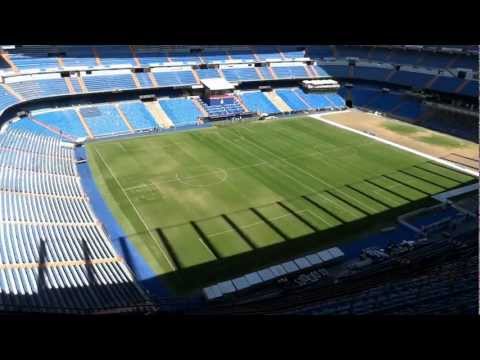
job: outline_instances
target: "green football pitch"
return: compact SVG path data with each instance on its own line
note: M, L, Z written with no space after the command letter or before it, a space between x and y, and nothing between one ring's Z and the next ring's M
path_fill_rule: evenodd
M306 252L325 248L359 236L365 229L393 222L399 213L432 202L430 196L472 181L473 177L460 173L417 156L353 133L333 127L315 119L304 117L280 120L251 122L221 127L120 140L92 142L87 147L89 163L102 194L127 235L154 270L178 293L183 293L268 265L272 265Z

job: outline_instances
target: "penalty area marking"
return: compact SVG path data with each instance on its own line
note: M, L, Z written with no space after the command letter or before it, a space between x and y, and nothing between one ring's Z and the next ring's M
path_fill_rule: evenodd
M96 153L107 168L111 175L117 183L120 188L134 210L141 221L143 225L154 242L157 242L151 231L145 222L145 221L135 206L125 190L117 178L114 174L109 166L105 161L103 157L96 147L95 149L94 147ZM166 254L162 246L158 246L170 266L172 270L176 270L176 268L172 263L170 259Z

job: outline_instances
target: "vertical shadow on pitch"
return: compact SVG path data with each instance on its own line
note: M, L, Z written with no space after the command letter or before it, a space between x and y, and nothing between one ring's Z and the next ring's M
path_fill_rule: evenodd
M198 225L195 221L189 221L190 224L210 251L217 258L215 259L219 259L222 257L211 243L209 238L208 237Z
M351 185L346 185L346 187L376 202L380 204L388 209L391 209L392 207L381 200L374 197L359 189L355 188Z
M418 165L415 165L412 167L429 173L436 176L441 177L450 181L456 182L458 186L460 184L463 183L463 182L441 173L439 173L431 169L424 168Z
M410 184L406 183L406 182L395 178L389 175L384 175L382 176L392 181L398 183L407 187L413 189L422 193L426 195L426 196L430 196L431 194L426 191L426 190L418 188L417 186ZM400 196L402 195L395 192L395 194L399 194L397 195ZM390 190L390 192L394 192L393 190ZM376 185L380 187L380 185L376 184ZM407 175L409 174L405 174L403 175Z
M132 257L129 249L127 245L125 237L122 236L118 238L123 257L124 260L133 273L134 277L137 278L137 273L135 265L135 263L132 259Z
M182 267L179 260L168 239L164 233L161 228L156 228L155 230L160 238L162 243L167 251L169 256L172 260L174 263L176 269L175 270L181 269Z
M400 193L392 189L389 189L377 183L367 179L366 178L365 182L390 194L409 202L413 201ZM384 177L385 177L391 181L393 181L402 185L407 186L407 185L403 183L392 178L388 177L384 175ZM427 196L428 194L421 190L413 187L409 186L409 188L419 191Z
M330 216L337 220L339 223L343 224L347 223L329 210L325 208L312 199L305 195L301 196L301 197L319 209L326 213Z
M308 227L314 231L317 232L320 230L312 224L307 220L305 219L300 215L291 209L286 205L280 201L277 202L277 204L287 211L296 218Z
M289 238L286 234L271 221L258 211L257 209L253 208L249 208L250 212L251 211L265 223L275 232L279 235L285 240L288 240Z
M403 174L409 176L427 183L441 188L445 190L447 187L438 184L430 180L426 179L414 174L412 174L406 170L398 170L398 172Z
M367 213L367 212L356 205L352 204L352 202L346 202L348 201L339 195L328 190L324 192L326 193L333 197L338 201L341 203L345 204L348 206L353 208L359 212L364 216L369 216L372 214Z
M244 231L240 230L242 229L236 225L226 214L222 214L221 216L235 231L247 244L251 249L255 249L258 247L257 246Z

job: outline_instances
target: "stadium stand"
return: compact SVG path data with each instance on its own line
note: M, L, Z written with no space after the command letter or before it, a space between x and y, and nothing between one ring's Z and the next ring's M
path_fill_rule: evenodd
M223 68L222 71L225 77L228 81L238 82L239 81L256 81L260 80L257 73L253 67L248 67L246 68Z
M0 311L11 311L85 312L109 308L116 308L144 302L146 298L144 291L137 285L129 271L117 256L106 234L98 224L78 180L73 147L65 146L58 137L41 135L33 131L27 132L14 129L0 135L0 166L9 170L0 172L0 201L2 205L0 231Z
M195 105L191 99L182 98L170 99L160 99L159 103L162 108L168 116L173 122L175 126L195 125L198 119L202 114L198 108Z
M92 92L109 91L119 89L135 89L136 86L132 78L131 74L118 74L114 75L94 75L84 76L83 80L88 90Z
M128 127L123 120L117 110L113 105L105 104L103 105L79 108L79 111L87 123L92 132L95 137L107 136L111 136L118 133L125 133L129 132Z
M18 102L18 99L16 98L12 95L4 88L2 84L0 84L0 114L1 116L2 112L10 106Z
M142 102L136 101L132 102L120 103L119 106L122 112L124 113L128 120L135 130L150 129L158 127L154 119Z
M183 71L161 71L153 73L158 85L161 86L172 86L191 85L197 83L195 78L191 70L187 70Z
M110 66L125 65L136 66L134 59L132 57L132 53L129 47L124 45L120 45L118 46L96 46L95 49L99 56L102 65Z
M82 138L88 135L79 118L75 110L71 109L61 109L63 110L46 112L34 115L34 118L39 121L60 130L62 132L70 135L77 138Z
M23 98L28 100L50 96L54 96L70 94L64 79L62 78L55 78L53 79L39 79L35 80L18 82L14 82L9 84L12 89L17 93L21 95Z
M251 92L245 92L240 95L244 103L250 112L262 113L273 114L282 112L260 91L253 91Z
M305 78L309 78L309 76L305 69L306 68L302 65L303 66L278 66L270 68L274 71L274 72L277 78L280 79L286 79Z

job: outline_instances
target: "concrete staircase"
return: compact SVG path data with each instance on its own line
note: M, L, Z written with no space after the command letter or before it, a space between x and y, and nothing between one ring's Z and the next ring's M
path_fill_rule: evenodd
M70 77L65 77L64 79L67 87L69 91L70 94L76 94L76 92L71 81Z
M101 61L100 56L96 48L94 47L92 47L92 51L94 55L96 62L96 64L100 66L101 65L102 65Z
M282 112L291 112L292 110L276 93L275 91L267 91L269 92L264 92L265 96Z
M3 86L5 90L20 101L25 101L25 99L21 95L16 93L9 85L9 84L4 83Z
M137 67L141 67L142 66L140 61L137 56L135 46L133 45L129 45L130 50L132 54L132 56L134 60Z
M154 87L159 87L159 86L155 77L153 73L151 72L147 72L148 75L150 80Z
M126 125L131 132L135 132L134 128L133 128L128 119L124 113L121 109L118 104L116 104L114 105L123 121L124 121Z
M141 89L142 87L136 75L136 73L132 72L131 74L133 82L134 82L137 89Z
M81 122L87 133L89 138L92 139L94 138L94 136L90 128L89 127L87 122L78 108L76 109L75 109L78 116Z
M0 51L0 58L1 56L4 60L10 67L15 73L19 73L19 71L15 64L14 63L10 58L9 54L5 52Z
M148 102L144 102L144 104L149 111L152 115L159 126L163 128L167 128L174 127L174 123L172 121L161 107L158 101L150 101Z

